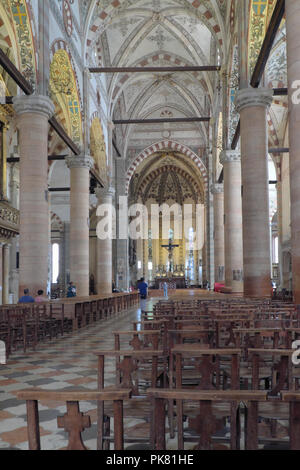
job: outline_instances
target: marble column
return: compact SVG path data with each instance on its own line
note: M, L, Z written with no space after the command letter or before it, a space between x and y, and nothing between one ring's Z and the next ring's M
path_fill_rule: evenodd
M54 106L48 97L36 95L15 97L13 102L17 117L17 124L19 131L20 166L20 269L19 290L22 295L24 288L29 288L31 294L35 295L39 288L47 292L48 269L48 250L50 238L48 219L49 215L48 190L48 136L49 126L48 121L54 112Z
M299 131L300 115L299 85L300 75L300 34L299 30L300 14L300 4L298 0L287 0L285 5L286 17L287 45L287 59L288 79L289 101L289 152L290 174L291 223L291 245L292 267L292 285L294 300L297 304L300 304L300 135Z
M70 279L77 288L77 296L89 296L89 195L90 183L89 172L93 165L93 159L87 155L74 156L66 157L67 164L70 169L70 180L71 184L70 201Z
M224 268L225 264L224 253L224 191L223 184L214 184L211 189L212 194L214 199L213 203L214 213L214 253L215 275L215 281L219 283L224 282Z
M0 245L0 303L2 306L3 302L3 251L4 243L1 242Z
M243 293L243 230L242 211L241 182L241 159L239 151L229 150L224 150L221 155L220 161L223 166L224 172L224 229L225 263L225 287L232 293Z
M116 207L117 218L116 223L117 232L116 247L116 287L121 290L126 291L129 289L129 255L128 220L128 197L126 193L126 176L125 161L122 159L117 159L115 163L115 171Z
M13 295L13 303L17 303L18 299L19 291L19 269L17 269L16 260L17 262L17 254L19 251L19 236L17 236L12 238L10 248L10 262L9 260L10 268L9 293ZM20 188L19 183L19 168L17 164L12 164L10 167L10 203L14 208L19 209L19 192ZM12 157L19 157L19 153L11 154Z
M242 201L243 221L244 296L249 297L271 297L270 249L269 208L268 160L267 111L272 102L273 90L262 88L246 88L237 92L236 99L236 109L240 113L241 131Z
M206 246L207 252L206 265L207 279L209 283L210 290L214 290L215 279L214 272L214 253L213 246L214 248L213 237L214 225L213 202L213 196L211 193L211 189L213 184L212 179L212 165L213 157L212 153L209 153L207 163L209 175L209 186L206 197L207 201L206 220Z
M101 239L97 236L97 261L96 290L98 295L107 294L112 294L112 238L108 235L106 239ZM106 205L112 208L114 190L111 188L102 188L100 189L96 189L96 194L98 198L98 205ZM109 216L109 212L107 212L107 216ZM113 220L110 221L113 223ZM111 214L112 217L112 211Z

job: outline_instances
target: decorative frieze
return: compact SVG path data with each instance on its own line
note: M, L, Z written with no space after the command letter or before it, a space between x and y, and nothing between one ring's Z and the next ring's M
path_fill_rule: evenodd
M20 215L19 211L11 206L5 201L0 201L0 230L1 238L4 238L6 240L11 238L15 236L19 233L19 227Z

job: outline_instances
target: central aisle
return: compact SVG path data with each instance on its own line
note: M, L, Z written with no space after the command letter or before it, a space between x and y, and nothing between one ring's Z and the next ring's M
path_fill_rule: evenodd
M25 355L21 352L13 353L6 366L0 366L0 449L28 449L26 419L26 409L25 402L19 401L16 397L16 392L23 389L37 387L46 390L97 389L97 358L93 355L93 351L107 349L114 349L114 342L113 331L133 329L132 322L140 320L141 312L140 308L136 307L111 319L94 324L57 340L39 345L36 352L28 351ZM65 413L65 406L58 406L53 408L53 403L48 406L46 402L41 402L40 411L41 443L42 450L51 450L63 448L67 443L64 432L57 429L57 416ZM96 414L95 403L87 403L81 402L80 407L83 412L94 410L91 415L92 419L92 427L84 431L83 438L86 446L92 450L96 450ZM105 385L109 386L115 384L115 376L113 364L113 359L111 359L112 366L108 365L108 378ZM159 299L147 300L147 307L150 311L154 305Z

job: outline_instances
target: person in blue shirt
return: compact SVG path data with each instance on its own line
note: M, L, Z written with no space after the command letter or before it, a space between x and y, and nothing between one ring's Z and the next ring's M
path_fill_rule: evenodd
M141 278L140 283L139 281L138 287L140 295L140 297L141 303L140 301L141 306L141 310L142 312L146 311L146 305L147 293L148 285L145 281L144 278Z
M67 292L67 296L68 298L72 297L76 297L76 288L73 283L74 282L70 282L69 285Z
M145 281L144 278L141 278L140 283L139 281L138 287L140 294L141 299L146 299L147 297L147 293L148 285Z
M35 299L31 296L29 294L29 289L24 289L24 295L19 299L18 303L34 303L35 301Z

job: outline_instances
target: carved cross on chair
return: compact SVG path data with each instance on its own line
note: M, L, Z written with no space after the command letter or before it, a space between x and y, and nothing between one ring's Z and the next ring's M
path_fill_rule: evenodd
M69 442L66 450L88 450L85 446L82 440L81 433L87 428L91 428L91 423L90 416L84 416L82 412L79 411L79 402L67 402L67 413L63 416L57 418L58 428L63 428L69 435Z
M234 346L236 345L235 337L233 331L234 325L235 327L234 322L231 322L229 327L226 328L226 332L230 335L229 336L225 342L225 346L229 346L230 344Z
M138 334L135 334L132 340L129 342L130 346L132 346L134 350L141 350L143 346L143 342L139 339Z
M195 448L195 450L212 450L212 436L218 431L224 428L226 422L225 418L218 419L213 415L212 410L212 403L209 401L200 401L200 414L194 418L189 418L189 428L197 433L200 437L199 442Z
M137 364L133 361L132 357L128 356L125 356L122 362L120 362L117 366L118 370L122 371L121 372L121 383L120 385L122 388L131 389L134 395L138 395L138 385L133 383L132 377L132 373L136 371L138 368Z
M212 356L205 355L197 361L197 370L201 373L200 383L198 388L205 390L212 390L218 388L220 384L219 369L219 361L218 357L214 362ZM214 376L214 372L216 375L216 387L213 382Z
M279 362L273 366L272 379L272 389L270 393L271 396L276 396L280 391L285 389L286 388L288 389L290 384L289 383L289 360L288 356L282 356Z

